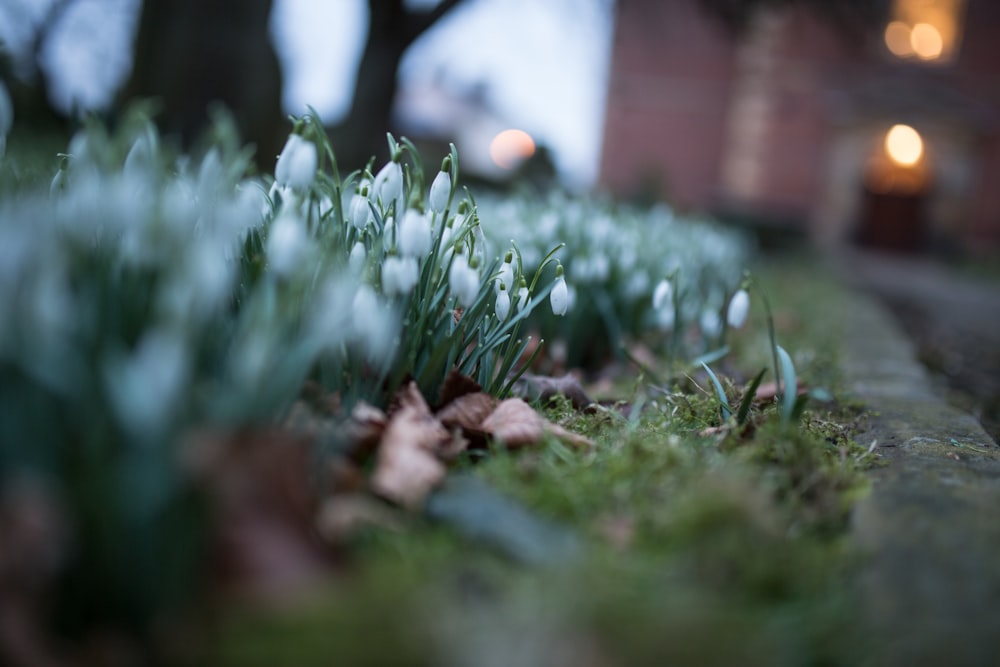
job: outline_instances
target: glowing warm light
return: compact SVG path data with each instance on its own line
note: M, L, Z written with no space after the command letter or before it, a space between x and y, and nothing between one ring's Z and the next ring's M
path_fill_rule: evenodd
M890 158L899 165L908 167L916 165L919 161L923 152L923 142L918 132L913 128L907 125L897 124L890 129L885 138L885 148Z
M914 51L912 44L912 32L909 26L902 21L892 21L887 25L884 36L886 44L891 53L899 57L904 57L912 55Z
M521 130L509 129L498 133L490 143L489 154L495 164L504 169L512 169L535 153L535 143L529 134Z
M941 57L944 49L944 42L940 31L934 26L928 23L916 23L910 32L910 45L918 57L925 60L932 60Z

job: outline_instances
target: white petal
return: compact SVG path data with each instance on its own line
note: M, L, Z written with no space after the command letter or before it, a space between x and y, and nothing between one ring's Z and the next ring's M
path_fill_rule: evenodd
M440 170L432 183L429 194L429 203L432 210L439 213L443 211L447 205L448 199L451 192L451 179L449 173Z
M730 302L727 312L727 322L731 328L739 328L743 326L746 321L749 309L750 301L748 292L744 288L735 293Z
M569 305L569 292L564 278L558 277L550 295L550 303L554 314L558 316L566 315Z

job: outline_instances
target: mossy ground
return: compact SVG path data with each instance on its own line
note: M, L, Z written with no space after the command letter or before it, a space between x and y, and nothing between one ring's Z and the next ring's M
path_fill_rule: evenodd
M651 391L646 382L631 379L630 410L582 414L560 401L543 407L550 419L592 438L598 445L591 451L573 450L552 439L540 448L513 452L498 450L462 466L541 516L574 529L584 544L579 557L536 568L513 564L484 548L469 544L444 526L415 518L402 532L366 531L351 546L348 567L308 600L289 608L225 613L211 661L219 665L324 664L542 664L546 665L675 664L855 664L865 653L864 629L859 626L852 575L858 559L845 536L851 505L866 489L865 469L874 463L870 454L851 438L859 410L845 403L813 404L799 425L780 424L776 414L758 415L753 432L700 435L719 421L716 399L703 391ZM754 272L771 299L779 342L794 355L800 378L839 394L837 307L844 294L812 261L771 260ZM770 362L766 327L760 317L732 342L737 362L721 369L735 380L734 393L758 370Z

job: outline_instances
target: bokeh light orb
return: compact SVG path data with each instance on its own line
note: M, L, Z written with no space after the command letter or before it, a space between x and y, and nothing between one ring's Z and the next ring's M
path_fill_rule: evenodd
M923 153L923 141L920 135L913 127L902 124L896 124L887 132L885 139L885 148L891 160L899 165L907 167L917 165Z
M522 162L532 156L535 151L535 143L531 136L522 130L514 129L507 129L497 134L490 143L489 152L491 158L495 164L504 169L511 169L516 167Z
M928 23L918 23L912 27L910 34L910 43L913 51L920 58L926 60L933 60L941 57L944 49L944 43L943 38L939 30L934 26Z

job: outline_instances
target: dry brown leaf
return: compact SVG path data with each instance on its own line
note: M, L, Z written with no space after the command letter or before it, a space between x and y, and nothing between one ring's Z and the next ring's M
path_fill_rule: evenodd
M447 428L457 427L468 430L480 430L483 422L496 408L497 400L489 394L478 392L464 395L456 399L437 412L436 416Z
M512 390L517 396L531 400L546 401L556 396L565 396L569 398L575 409L582 410L594 403L593 399L588 395L577 378L571 375L566 375L559 378L526 373L513 385Z
M451 441L452 436L444 426L432 416L415 383L411 383L398 395L400 407L390 419L380 442L375 470L371 479L372 490L383 497L411 509L419 509L428 493L443 480L446 472L445 466L438 458L438 454Z
M323 502L317 514L316 524L319 535L332 543L341 543L351 538L363 527L369 526L397 532L403 527L399 510L395 510L370 495L359 493L334 496Z
M443 384L439 393L438 406L446 406L461 397L474 393L481 392L482 388L480 384L468 376L461 373L456 369L452 369L447 376Z
M753 398L757 402L764 402L772 400L777 396L777 387L775 381L769 381L758 386ZM797 396L807 392L807 388L799 382L797 385Z
M519 398L510 398L499 403L493 413L482 422L481 429L493 437L504 442L510 449L538 443L548 433L569 444L590 447L594 446L592 441L548 421L540 415L523 400Z

